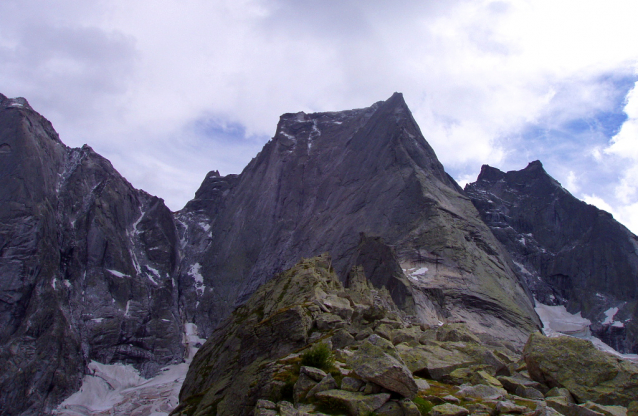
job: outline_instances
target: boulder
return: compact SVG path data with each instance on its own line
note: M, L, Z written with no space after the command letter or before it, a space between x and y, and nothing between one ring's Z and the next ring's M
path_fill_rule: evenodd
M403 410L400 404L396 401L389 401L382 406L382 407L375 411L375 414L379 416L404 416Z
M417 344L423 332L418 326L411 326L413 327L395 329L391 331L391 339L394 345L399 344L404 342Z
M387 340L392 341L392 331L393 331L392 327L386 324L380 324L375 328L374 332L380 336Z
M330 313L324 313L317 317L315 322L318 329L322 331L325 331L336 328L341 328L345 326L346 322L338 315Z
M565 398L568 403L575 403L575 402L571 394L568 389L554 387L546 393L546 397L561 397Z
M620 406L606 405L602 405L592 402L588 402L583 405L584 407L602 414L606 416L627 416L628 411L626 407Z
M257 401L254 412L254 416L277 416L277 410L276 412L277 407L274 402L267 400L261 399Z
M527 407L518 405L510 401L499 401L496 406L496 410L498 414L522 414L528 412L529 410Z
M446 324L439 327L436 331L436 338L438 341L459 342L469 342L473 343L480 344L480 339L468 329L466 325L459 323L452 324Z
M415 378L415 381L417 385L419 391L421 391L428 390L430 387L429 383L424 379L420 378Z
M511 376L500 376L496 378L506 390L512 394L516 394L517 389L521 387L525 388L530 387L540 391L547 391L547 388L537 382L523 376L519 373L514 372Z
M460 406L448 403L435 406L431 409L429 416L466 416L470 413L468 410Z
M314 387L318 384L315 380L306 374L302 372L294 385L293 392L294 403L298 403L306 398L308 392Z
M336 389L338 388L337 384L333 376L329 374L322 380L317 384L309 390L306 396L307 399L311 399L318 393L324 391Z
M410 371L416 375L435 380L441 380L452 372L458 368L470 366L475 363L473 359L465 354L455 349L446 349L439 345L432 343L426 345L421 345L413 347L405 344L400 344L396 346L397 352Z
M421 414L418 408L415 403L411 400L407 399L403 399L399 401L399 403L403 412L403 416L421 416Z
M535 332L529 338L524 350L524 358L531 378L552 387L566 387L578 402L592 401L602 404L628 406L631 401L638 397L638 365L598 350L588 341L570 337L549 338Z
M341 385L341 389L344 390L354 392L359 392L361 389L366 383L363 381L359 379L351 377L344 377L342 380Z
M391 395L388 393L383 393L371 395L365 395L361 393L338 390L327 390L316 394L315 397L319 402L327 406L336 407L335 411L341 409L347 410L348 414L352 416L366 416L380 408L389 400Z
M507 395L507 391L501 388L496 387L492 386L482 385L477 385L473 386L465 386L461 387L457 393L457 395L463 398L472 398L484 400L497 400L502 398Z
M544 400L544 396L543 393L536 389L532 387L518 386L515 391L516 395L524 398L536 400Z
M342 328L339 328L331 338L333 348L338 349L342 349L346 347L355 343L355 339L349 332Z
M293 404L287 401L282 401L278 403L279 411L279 415L282 416L297 416L297 411L293 405Z
M303 374L307 375L309 377L313 380L317 382L318 382L324 379L327 375L324 371L318 368L314 367L306 366L302 366L300 369L300 375Z
M472 378L472 384L479 384L488 385L496 387L502 388L503 386L500 381L483 370L475 372Z
M411 399L416 395L418 388L416 383L411 373L402 362L383 351L380 347L373 345L370 341L366 341L361 346L349 360L349 364L358 376L365 380L373 382L389 390Z

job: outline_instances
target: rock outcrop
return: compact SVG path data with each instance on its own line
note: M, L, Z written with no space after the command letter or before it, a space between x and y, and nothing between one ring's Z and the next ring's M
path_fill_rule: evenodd
M494 234L511 254L518 274L527 281L528 286L540 302L549 305L565 305L570 314L579 312L592 322L591 329L596 336L620 352L638 353L638 238L618 222L608 213L575 198L544 170L541 162L531 162L524 170L504 173L487 165L483 166L477 181L466 186L465 190Z

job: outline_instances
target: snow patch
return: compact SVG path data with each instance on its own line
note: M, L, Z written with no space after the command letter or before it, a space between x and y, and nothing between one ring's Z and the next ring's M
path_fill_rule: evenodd
M85 375L81 389L65 400L53 413L57 415L72 416L81 415L85 416L102 414L117 415L145 414L151 416L166 416L178 405L178 395L188 370L188 364L171 365L163 368L157 376L147 380L140 376L138 371L130 365L117 364L107 365L92 361L88 366L90 374Z
M126 305L125 310L124 316L128 316L129 312L129 311L131 300L128 300Z
M194 278L195 282L196 290L200 296L204 293L206 287L204 284L204 279L200 271L202 266L198 263L195 263L189 270L189 275Z
M56 290L57 280L57 278L55 278L53 279L51 284L53 289Z
M411 273L416 276L419 275L424 275L428 270L428 268L426 267L422 267Z
M144 266L158 279L161 279L161 276L158 270L151 267L147 265L148 266ZM151 282L155 284L155 285L159 285L158 284L148 273L147 276Z
M135 222L132 227L135 234L139 234L139 230L137 228L139 224L145 215L145 211L142 210L140 216Z
M556 336L560 334L572 335L580 338L585 337L590 335L589 327L592 323L587 319L582 317L580 312L574 314L568 313L564 305L551 306L536 302L535 309L541 320L544 326L543 331L546 336Z
M619 312L619 308L615 307L613 307L604 312L606 319L601 323L604 325L609 325L613 323L615 315Z
M131 276L125 274L119 271L110 269L106 269L106 271L107 271L113 275L120 278L128 277L130 278Z
M291 135L287 133L282 129L281 131L280 129L280 134L281 134L287 138L291 139L292 140L296 141L296 140L295 136Z
M417 269L416 267L413 267L409 268L404 268L402 269L405 275L409 278L414 281L419 281L424 277L426 273L429 269L426 267L421 267Z
M184 326L184 335L183 342L187 350L186 362L190 363L195 355L199 348L198 345L200 346L204 344L206 340L198 336L197 325L193 323L185 323Z
M208 232L211 228L210 224L203 222L199 222L198 225L205 231L203 232Z
M93 318L95 319L91 319L91 321L98 323L100 323L105 319L103 318Z
M557 306L553 306L545 305L536 301L536 305L535 309L543 324L543 333L548 337L571 336L591 341L598 350L610 353L624 359L636 362L638 362L638 354L621 354L605 343L592 335L589 329L590 321L582 317L580 312L577 314L568 313L563 305Z
M72 286L70 281L68 279L64 279L63 282L66 287L69 288Z

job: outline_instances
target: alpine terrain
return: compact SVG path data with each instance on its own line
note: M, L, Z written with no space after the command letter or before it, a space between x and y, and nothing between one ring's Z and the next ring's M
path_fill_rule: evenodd
M88 145L73 149L63 144L49 121L33 110L24 98L0 98L0 415L169 414L190 415L365 414L402 415L435 414L453 405L471 413L601 412L614 404L633 412L638 383L637 365L594 349L588 341L539 336L543 324L534 307L543 304L582 313L591 322L591 331L621 352L637 352L636 301L638 286L637 238L606 213L573 198L534 161L523 171L504 173L484 165L477 182L461 189L444 169L418 127L400 93L364 109L322 113L282 114L273 137L239 175L221 176L216 170L207 174L195 196L181 211L171 213L162 200L134 187ZM577 369L581 362L559 358L565 348L594 362L591 374ZM561 369L568 365L585 381ZM177 391L185 376L177 407ZM146 390L132 389L136 382Z

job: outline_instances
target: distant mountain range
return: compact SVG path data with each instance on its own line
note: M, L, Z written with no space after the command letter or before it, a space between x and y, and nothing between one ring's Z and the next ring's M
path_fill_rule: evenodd
M90 362L132 364L147 378L164 366L184 361L186 332L197 326L199 336L206 339L235 308L245 303L260 286L302 259L330 252L330 267L346 286L359 269L376 289L385 287L399 309L420 324L463 323L486 343L496 340L519 352L530 334L542 326L534 308L534 298L548 305L563 305L591 320L593 333L620 351L638 353L637 293L638 287L638 239L609 214L574 198L544 171L539 161L520 171L505 173L485 165L476 182L461 189L444 169L418 127L400 93L393 96L368 108L338 112L283 114L273 137L239 175L222 176L210 171L194 197L181 211L171 212L160 199L132 187L110 164L87 145L75 150L64 145L48 120L32 109L24 98L10 99L0 94L0 369L0 413L8 415L49 413L63 400L78 390Z

